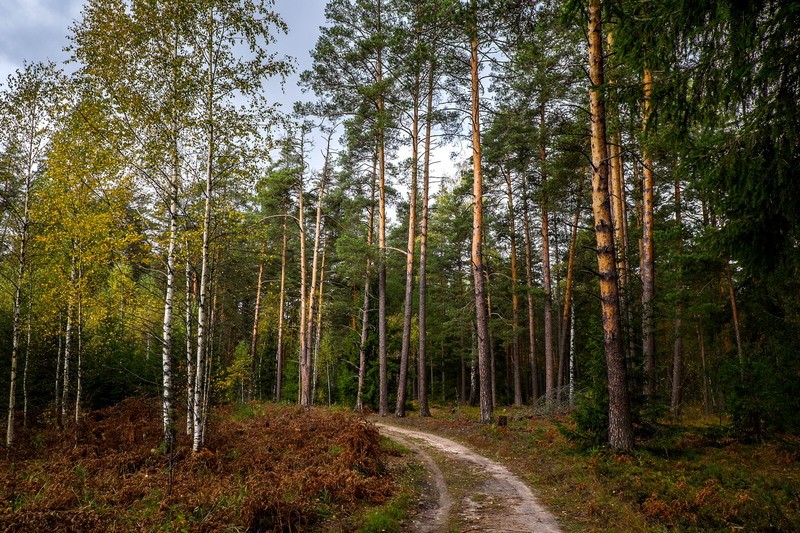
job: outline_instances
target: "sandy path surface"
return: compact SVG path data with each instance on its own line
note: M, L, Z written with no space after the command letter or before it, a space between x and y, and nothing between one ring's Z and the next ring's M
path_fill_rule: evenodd
M451 440L424 432L393 426L380 422L375 422L376 426L387 436L406 445L417 453L427 465L433 477L432 483L437 493L438 504L420 513L412 526L412 531L430 532L469 531L514 533L519 532L548 533L561 531L558 524L551 514L540 504L528 486L502 465L477 453Z

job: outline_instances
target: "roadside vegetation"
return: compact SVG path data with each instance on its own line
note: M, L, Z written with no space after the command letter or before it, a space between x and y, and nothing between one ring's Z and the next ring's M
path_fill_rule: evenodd
M352 521L367 506L384 505L396 490L376 429L350 414L303 410L294 406L267 404L220 408L209 423L214 429L202 451L192 454L189 437L181 436L173 453L160 447L163 437L156 400L129 399L116 406L91 412L78 425L60 431L50 425L32 426L18 434L23 445L12 450L7 458L0 459L0 531L221 531L225 530L278 531L310 530L325 523L324 530L354 531L359 526Z
M479 424L477 407L433 408L432 418L411 416L393 423L439 434L463 443L481 453L506 465L530 485L567 531L799 531L800 524L800 439L786 435L775 435L762 440L735 433L727 421L691 415L691 425L675 420L665 420L648 428L636 427L639 434L635 451L622 454L578 436L574 422L567 416L553 418L537 416L530 407L500 410L498 414L509 419L506 427Z

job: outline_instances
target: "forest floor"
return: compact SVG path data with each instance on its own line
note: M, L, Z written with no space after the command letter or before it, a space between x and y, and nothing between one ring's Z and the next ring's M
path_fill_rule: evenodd
M432 409L432 418L420 418L413 412L403 419L391 417L379 420L378 424L390 424L385 433L396 439L397 428L439 436L460 444L501 465L532 489L538 499L558 521L561 530L586 532L737 531L800 531L800 437L773 434L768 439L748 440L734 434L724 421L708 419L690 424L667 420L647 428L639 427L636 451L622 454L601 446L592 446L575 439L576 431L569 417L544 417L527 407L502 409L495 414L507 416L507 427L479 424L476 408L456 407ZM465 531L465 523L458 523L458 500L481 486L481 481L467 475L469 467L459 464L460 449L439 453L426 442L411 438L411 443L416 444L431 456L453 494L447 527L433 531ZM691 420L702 419L694 413Z
M18 428L18 446L0 458L0 531L313 531L366 533L412 531L529 531L531 523L542 526L534 531L800 531L800 437L776 435L760 440L744 440L718 419L691 424L670 420L638 430L636 451L620 455L604 447L582 444L569 417L543 417L529 407L497 411L508 419L507 426L479 424L477 409L461 407L434 408L432 418L420 418L412 410L406 418L371 419L327 409L305 410L289 405L257 404L214 408L205 449L194 455L184 434L171 454L161 446L160 406L157 399L129 399L114 407L87 413L79 424L58 431L52 419Z
M375 426L352 414L304 410L294 406L265 404L214 408L203 451L193 454L187 435L180 435L174 452L163 450L159 402L155 399L129 399L116 406L87 413L80 423L58 431L52 421L19 428L17 446L0 460L0 531L105 531L353 531L361 527L365 507L381 506L396 494L395 476Z

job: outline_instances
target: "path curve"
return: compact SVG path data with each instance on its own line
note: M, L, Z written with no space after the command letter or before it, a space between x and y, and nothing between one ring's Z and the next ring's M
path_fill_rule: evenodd
M414 525L414 531L435 532L452 530L454 525L459 531L484 531L540 533L558 533L560 529L555 519L537 500L530 488L504 466L471 450L464 446L444 437L375 421L376 427L387 436L409 446L421 455L431 471L438 494L438 507L431 512L424 512ZM467 489L459 486L460 479L459 472L469 472L471 486Z

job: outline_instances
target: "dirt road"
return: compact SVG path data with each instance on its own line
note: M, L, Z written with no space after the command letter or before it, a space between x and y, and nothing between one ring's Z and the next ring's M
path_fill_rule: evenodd
M427 466L432 476L431 485L437 494L434 498L435 503L419 515L411 527L411 531L432 532L470 531L511 533L518 532L547 533L560 531L557 522L541 505L528 487L504 466L446 438L414 430L394 426L381 422L374 422L382 433L412 449Z

